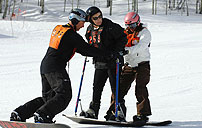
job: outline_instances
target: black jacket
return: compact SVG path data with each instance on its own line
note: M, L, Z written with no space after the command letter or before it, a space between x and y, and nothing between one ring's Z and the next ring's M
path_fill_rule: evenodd
M40 68L41 74L44 74L52 72L57 72L65 70L67 63L73 56L76 51L84 56L90 56L94 57L101 56L105 56L109 54L92 46L91 46L87 43L85 41L80 35L71 28L72 29L67 30L65 34L61 38L60 45L59 43L58 49L55 49L49 46L49 47L46 54L41 63L41 67ZM72 27L69 25L65 25L62 27Z
M103 18L103 21L101 26L99 27L103 27L103 29L100 35L101 40L100 44L98 48L105 51L115 53L121 51L123 51L126 43L127 43L127 36L124 32L124 29L119 25L106 18ZM107 58L99 57L95 57L93 58L95 62L99 62L110 63L114 66L115 60L112 61L111 59L110 62ZM91 36L91 34L92 30L94 29L92 24L90 24L87 29L86 35L85 36L89 43Z

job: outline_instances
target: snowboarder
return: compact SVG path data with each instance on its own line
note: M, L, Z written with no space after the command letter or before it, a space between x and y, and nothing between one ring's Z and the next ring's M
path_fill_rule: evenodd
M127 42L127 36L124 32L124 29L119 25L106 18L103 18L103 15L101 11L98 7L93 6L88 8L86 12L88 16L88 20L91 24L88 26L87 31L85 36L88 41L88 43L95 47L96 47L105 51L109 51L113 53L123 52L124 50L125 45ZM93 85L93 92L92 101L90 102L89 109L85 112L81 112L80 114L81 116L85 116L87 118L91 118L98 119L98 117L100 106L102 92L106 82L108 78L110 83L112 92L115 93L116 87L116 58L112 59L114 60L109 60L105 58L101 57L93 57L93 62L95 66L94 78ZM119 56L118 54L121 63L123 66L123 56Z
M25 122L30 117L34 116L35 122L44 123L53 123L52 119L59 113L65 109L68 105L72 97L72 92L71 83L68 75L66 69L67 62L72 58L75 52L77 52L85 56L91 56L95 57L102 56L108 56L108 53L104 52L99 49L89 45L76 31L79 31L83 27L86 20L86 14L83 10L79 9L75 9L70 12L69 18L69 23L65 25L57 25L52 32L48 50L46 54L41 63L40 69L42 81L42 97L38 97L34 99L15 109L11 114L10 121L21 121Z
M149 96L147 88L147 84L149 83L150 79L150 56L149 47L150 49L151 36L150 32L145 26L145 25L140 22L140 18L138 14L134 12L129 12L125 17L124 21L126 26L125 33L127 34L128 42L126 45L125 50L129 50L129 54L125 55L124 58L125 63L122 69L122 72L120 78L119 98L118 98L120 103L125 102L124 97L128 92L130 88L133 81L136 80L135 93L135 95L137 99L137 115L133 116L133 121L137 121L142 120L147 122L150 119L147 117L151 115L151 111L150 102L148 96ZM106 120L113 120L114 118L113 111L114 113L115 101L115 97L114 99L115 94L112 94L112 98L111 105L108 111L106 117L105 115ZM126 114L126 112L123 113Z

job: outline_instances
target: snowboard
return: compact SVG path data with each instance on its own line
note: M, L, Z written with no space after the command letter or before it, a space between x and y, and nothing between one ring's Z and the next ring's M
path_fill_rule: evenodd
M133 123L135 122L125 122L109 121L102 121L100 120L87 118L74 116L67 116L63 114L63 116L64 116L69 119L77 123L82 124L88 124L103 125L109 125L113 126L126 127L141 127L145 125L145 121L140 121Z
M70 128L70 126L63 124L55 123L57 124L51 123L53 124L43 123L33 123L23 122L7 121L0 121L0 128Z

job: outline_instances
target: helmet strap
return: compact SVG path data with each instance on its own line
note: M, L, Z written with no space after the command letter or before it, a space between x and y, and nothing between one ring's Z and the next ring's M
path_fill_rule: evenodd
M94 25L97 26L92 20L90 16L89 22L94 26Z
M95 24L93 24L94 29L95 28L99 28L99 26Z
M71 21L74 27L75 32L76 30L76 26L79 22L76 18L72 18L74 19L71 19Z
M80 22L75 18L74 18L72 19L71 20L72 24L75 26Z
M129 28L130 32L133 32L131 33L135 32L136 28Z

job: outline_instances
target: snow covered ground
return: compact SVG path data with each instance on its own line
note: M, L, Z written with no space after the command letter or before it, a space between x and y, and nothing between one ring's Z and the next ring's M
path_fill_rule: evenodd
M193 13L188 17L177 13L165 16L161 11L159 15L151 15L150 10L150 3L141 3L140 5L140 15L143 23L147 23L148 27L152 34L151 53L151 80L148 86L149 90L152 110L153 115L150 118L151 121L157 121L170 119L174 122L165 128L202 128L202 51L202 15L197 15ZM36 1L30 0L29 2L25 2L18 7L26 10L26 14L20 16L12 21L4 20L0 20L0 103L0 120L8 120L13 109L36 97L41 96L41 81L39 69L41 61L45 54L48 47L51 32L55 25L68 23L67 15L71 7L69 3L65 13L64 14L62 0L55 1L47 0L46 11L45 15L39 15L39 9ZM73 127L104 127L106 126L84 125L77 124L63 117L62 113L69 115L74 115L74 111L82 70L84 59L81 55L76 54L70 62L70 66L69 73L72 84L73 93L73 97L68 107L54 118L59 123L67 124ZM127 3L122 2L125 0L118 0L114 1L113 16L108 15L109 10L106 6L104 0L98 0L96 5L102 9L105 16L124 27L123 19L127 11ZM92 94L92 87L94 68L90 57L87 65L82 88L81 99L83 109L87 109L91 100ZM132 116L136 114L136 100L134 96L134 84L126 97L126 104L128 108L127 120L132 120ZM110 87L108 81L103 92L99 119L104 120L103 117L109 106L110 100ZM94 3L84 1L80 8L85 10ZM85 26L78 32L84 36L88 22ZM33 117L27 121L33 122Z

